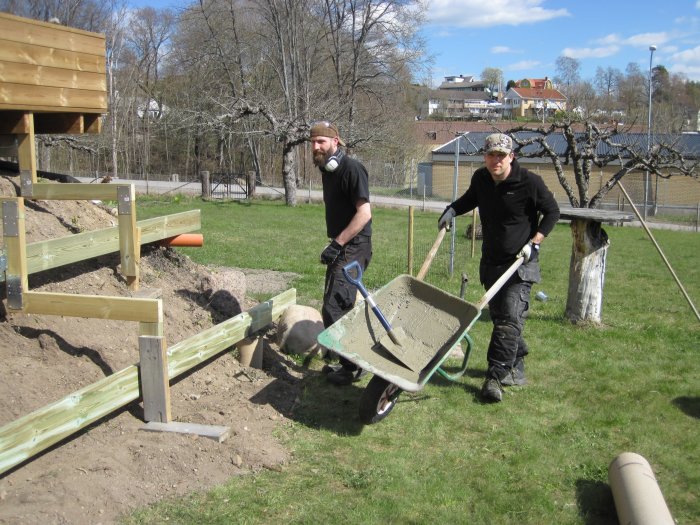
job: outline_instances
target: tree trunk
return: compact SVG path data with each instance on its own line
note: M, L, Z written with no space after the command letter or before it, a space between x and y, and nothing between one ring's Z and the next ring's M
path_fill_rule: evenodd
M573 323L589 322L600 323L601 317L606 260L609 243L608 236L601 226L600 221L577 219L573 219L571 223L573 242L569 279L569 288L565 316Z
M295 147L285 144L283 152L283 164L282 169L283 181L285 192L285 198L287 206L296 206L296 191L297 187L296 180L296 158Z

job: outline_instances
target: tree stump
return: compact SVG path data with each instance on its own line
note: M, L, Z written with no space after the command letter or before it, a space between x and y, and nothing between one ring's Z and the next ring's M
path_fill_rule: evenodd
M598 221L576 219L571 221L571 227L573 242L570 266L569 285L565 315L573 323L589 322L600 323L601 319L607 252L610 243L607 234Z
M607 253L609 245L608 235L602 228L602 223L607 222L615 224L631 221L634 215L623 211L582 208L561 208L561 219L570 219L573 243L570 264L567 301L565 317L574 323L601 323L604 281L605 276Z

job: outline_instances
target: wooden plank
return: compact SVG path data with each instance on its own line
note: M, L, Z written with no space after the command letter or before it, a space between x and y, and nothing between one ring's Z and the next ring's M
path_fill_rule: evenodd
M26 245L27 272L30 274L91 258L119 251L119 231L117 226L109 228L71 235L65 237L32 243ZM183 233L199 230L201 226L200 210L191 210L186 212L137 221L138 227L141 231L141 243L146 244L168 238ZM0 282L4 281L4 276L0 271Z
M52 108L56 110L75 112L81 113L86 112L84 108L91 109L93 113L98 111L106 113L108 105L107 95L105 91L81 89L61 88L45 86L26 85L14 83L1 83L0 88L0 109L19 109Z
M67 108L50 105L45 105L35 104L30 106L19 104L6 104L0 103L0 119L8 111L19 111L23 112L30 111L38 113L61 113L70 112L77 113L101 115L107 112L104 108L86 107L71 107Z
M220 443L226 440L229 436L230 428L225 426L211 425L205 425L193 423L176 422L162 423L152 421L141 427L141 430L157 432L169 432L191 434L213 439Z
M0 61L12 63L20 62L37 66L42 66L95 73L106 75L106 59L104 54L99 55L58 49L25 43L21 43L4 40L0 35Z
M105 319L159 323L163 321L162 300L109 296L99 296L59 293L37 292L28 291L23 293L23 313L27 313L101 319Z
M106 92L106 74L102 73L84 72L29 64L0 62L0 82L25 85L77 89Z
M159 337L164 335L163 328L163 323L150 323L140 322L139 325L138 336L154 336Z
M74 183L57 183L47 182L33 185L32 192L32 198L38 200L117 200L118 190L120 186L131 186L124 184L104 184L98 183L94 184Z
M141 388L143 400L144 414L144 419L149 422L169 423L172 419L171 413L170 390L168 376L166 347L164 337L139 336L139 347L140 359L139 363Z
M39 45L51 48L83 52L96 55L105 55L105 38L103 34L90 32L74 28L11 15L4 13L0 13L0 34L4 40Z
M114 411L139 398L138 366L132 365L14 421L0 427L0 474L5 472ZM268 301L172 346L168 351L168 367L170 380L215 356L238 342L251 333L258 331L278 319L286 308L296 303L296 289L289 289Z

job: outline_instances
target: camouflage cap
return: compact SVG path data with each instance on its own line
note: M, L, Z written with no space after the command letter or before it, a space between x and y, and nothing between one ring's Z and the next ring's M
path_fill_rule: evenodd
M310 138L321 136L332 138L338 138L339 143L341 146L345 146L345 144L339 135L338 129L336 125L330 122L326 121L320 121L312 124L310 131Z
M512 143L512 139L507 135L500 133L495 133L488 136L485 141L484 149L486 153L495 152L499 152L507 154L511 153L513 148Z

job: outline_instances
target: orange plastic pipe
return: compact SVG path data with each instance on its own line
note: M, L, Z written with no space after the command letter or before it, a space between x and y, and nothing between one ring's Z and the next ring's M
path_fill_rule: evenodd
M175 247L203 247L203 234L181 234L161 241L164 246Z

